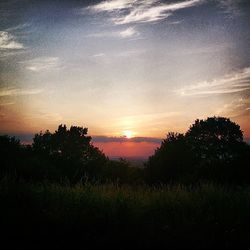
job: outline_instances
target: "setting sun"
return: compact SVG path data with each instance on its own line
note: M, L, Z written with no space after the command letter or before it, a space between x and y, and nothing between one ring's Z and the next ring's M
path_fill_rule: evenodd
M127 138L129 139L133 137L134 135L134 133L132 131L128 130L124 131L123 130L123 135Z

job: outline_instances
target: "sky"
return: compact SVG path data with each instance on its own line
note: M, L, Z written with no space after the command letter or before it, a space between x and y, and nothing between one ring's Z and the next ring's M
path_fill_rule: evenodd
M171 131L184 133L197 118L202 119L211 116L224 116L239 124L246 139L250 136L250 2L246 0L178 0L167 1L147 0L113 0L107 1L53 0L2 0L0 4L0 134L18 135L23 137L48 129L54 132L59 124L75 125L87 127L96 144L109 155L141 156L150 155L167 133Z

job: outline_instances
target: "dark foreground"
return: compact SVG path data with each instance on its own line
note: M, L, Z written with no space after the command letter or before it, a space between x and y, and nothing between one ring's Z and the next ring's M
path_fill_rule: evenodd
M81 243L81 249L97 247L111 249L171 249L237 249L248 248L250 241L250 187L230 188L216 186L212 184L205 184L198 187L164 186L156 188L145 186L124 186L120 187L115 184L89 184L70 186L66 184L37 184L17 183L7 180L2 180L0 184L0 194L1 204L0 208L1 230L1 239L9 242L9 246L14 242L21 244L48 244L52 241L59 245L66 243L74 244Z

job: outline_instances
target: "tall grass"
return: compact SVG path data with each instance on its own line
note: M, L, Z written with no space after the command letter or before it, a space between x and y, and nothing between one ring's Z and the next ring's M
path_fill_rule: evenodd
M190 246L194 249L218 248L223 249L238 248L245 243L250 243L250 191L248 187L235 189L209 184L205 184L195 187L177 185L173 186L150 187L145 185L137 186L120 186L116 183L106 184L79 184L72 186L65 184L55 184L43 183L39 184L15 183L8 180L2 180L0 184L0 198L1 202L0 213L1 224L5 231L4 237L18 237L29 240L40 239L56 239L65 240L72 237L76 241L82 241L93 246L102 246L107 245L114 249L121 249L128 248L130 243L133 247L156 249L161 246L186 249Z

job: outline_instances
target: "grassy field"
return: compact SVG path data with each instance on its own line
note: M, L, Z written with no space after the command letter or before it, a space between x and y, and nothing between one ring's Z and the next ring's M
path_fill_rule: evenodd
M140 249L161 249L165 248L174 249L240 249L244 243L249 245L250 241L250 187L230 188L222 187L211 184L203 184L198 187L172 186L151 187L147 186L121 186L114 184L98 184L94 185L88 183L72 186L65 184L51 184L47 183L39 184L18 183L5 179L0 182L0 215L2 231L1 235L2 239L16 239L29 242L45 242L49 240L57 241L61 243L65 241L80 242L92 247L109 247L109 249L129 249L136 247Z

